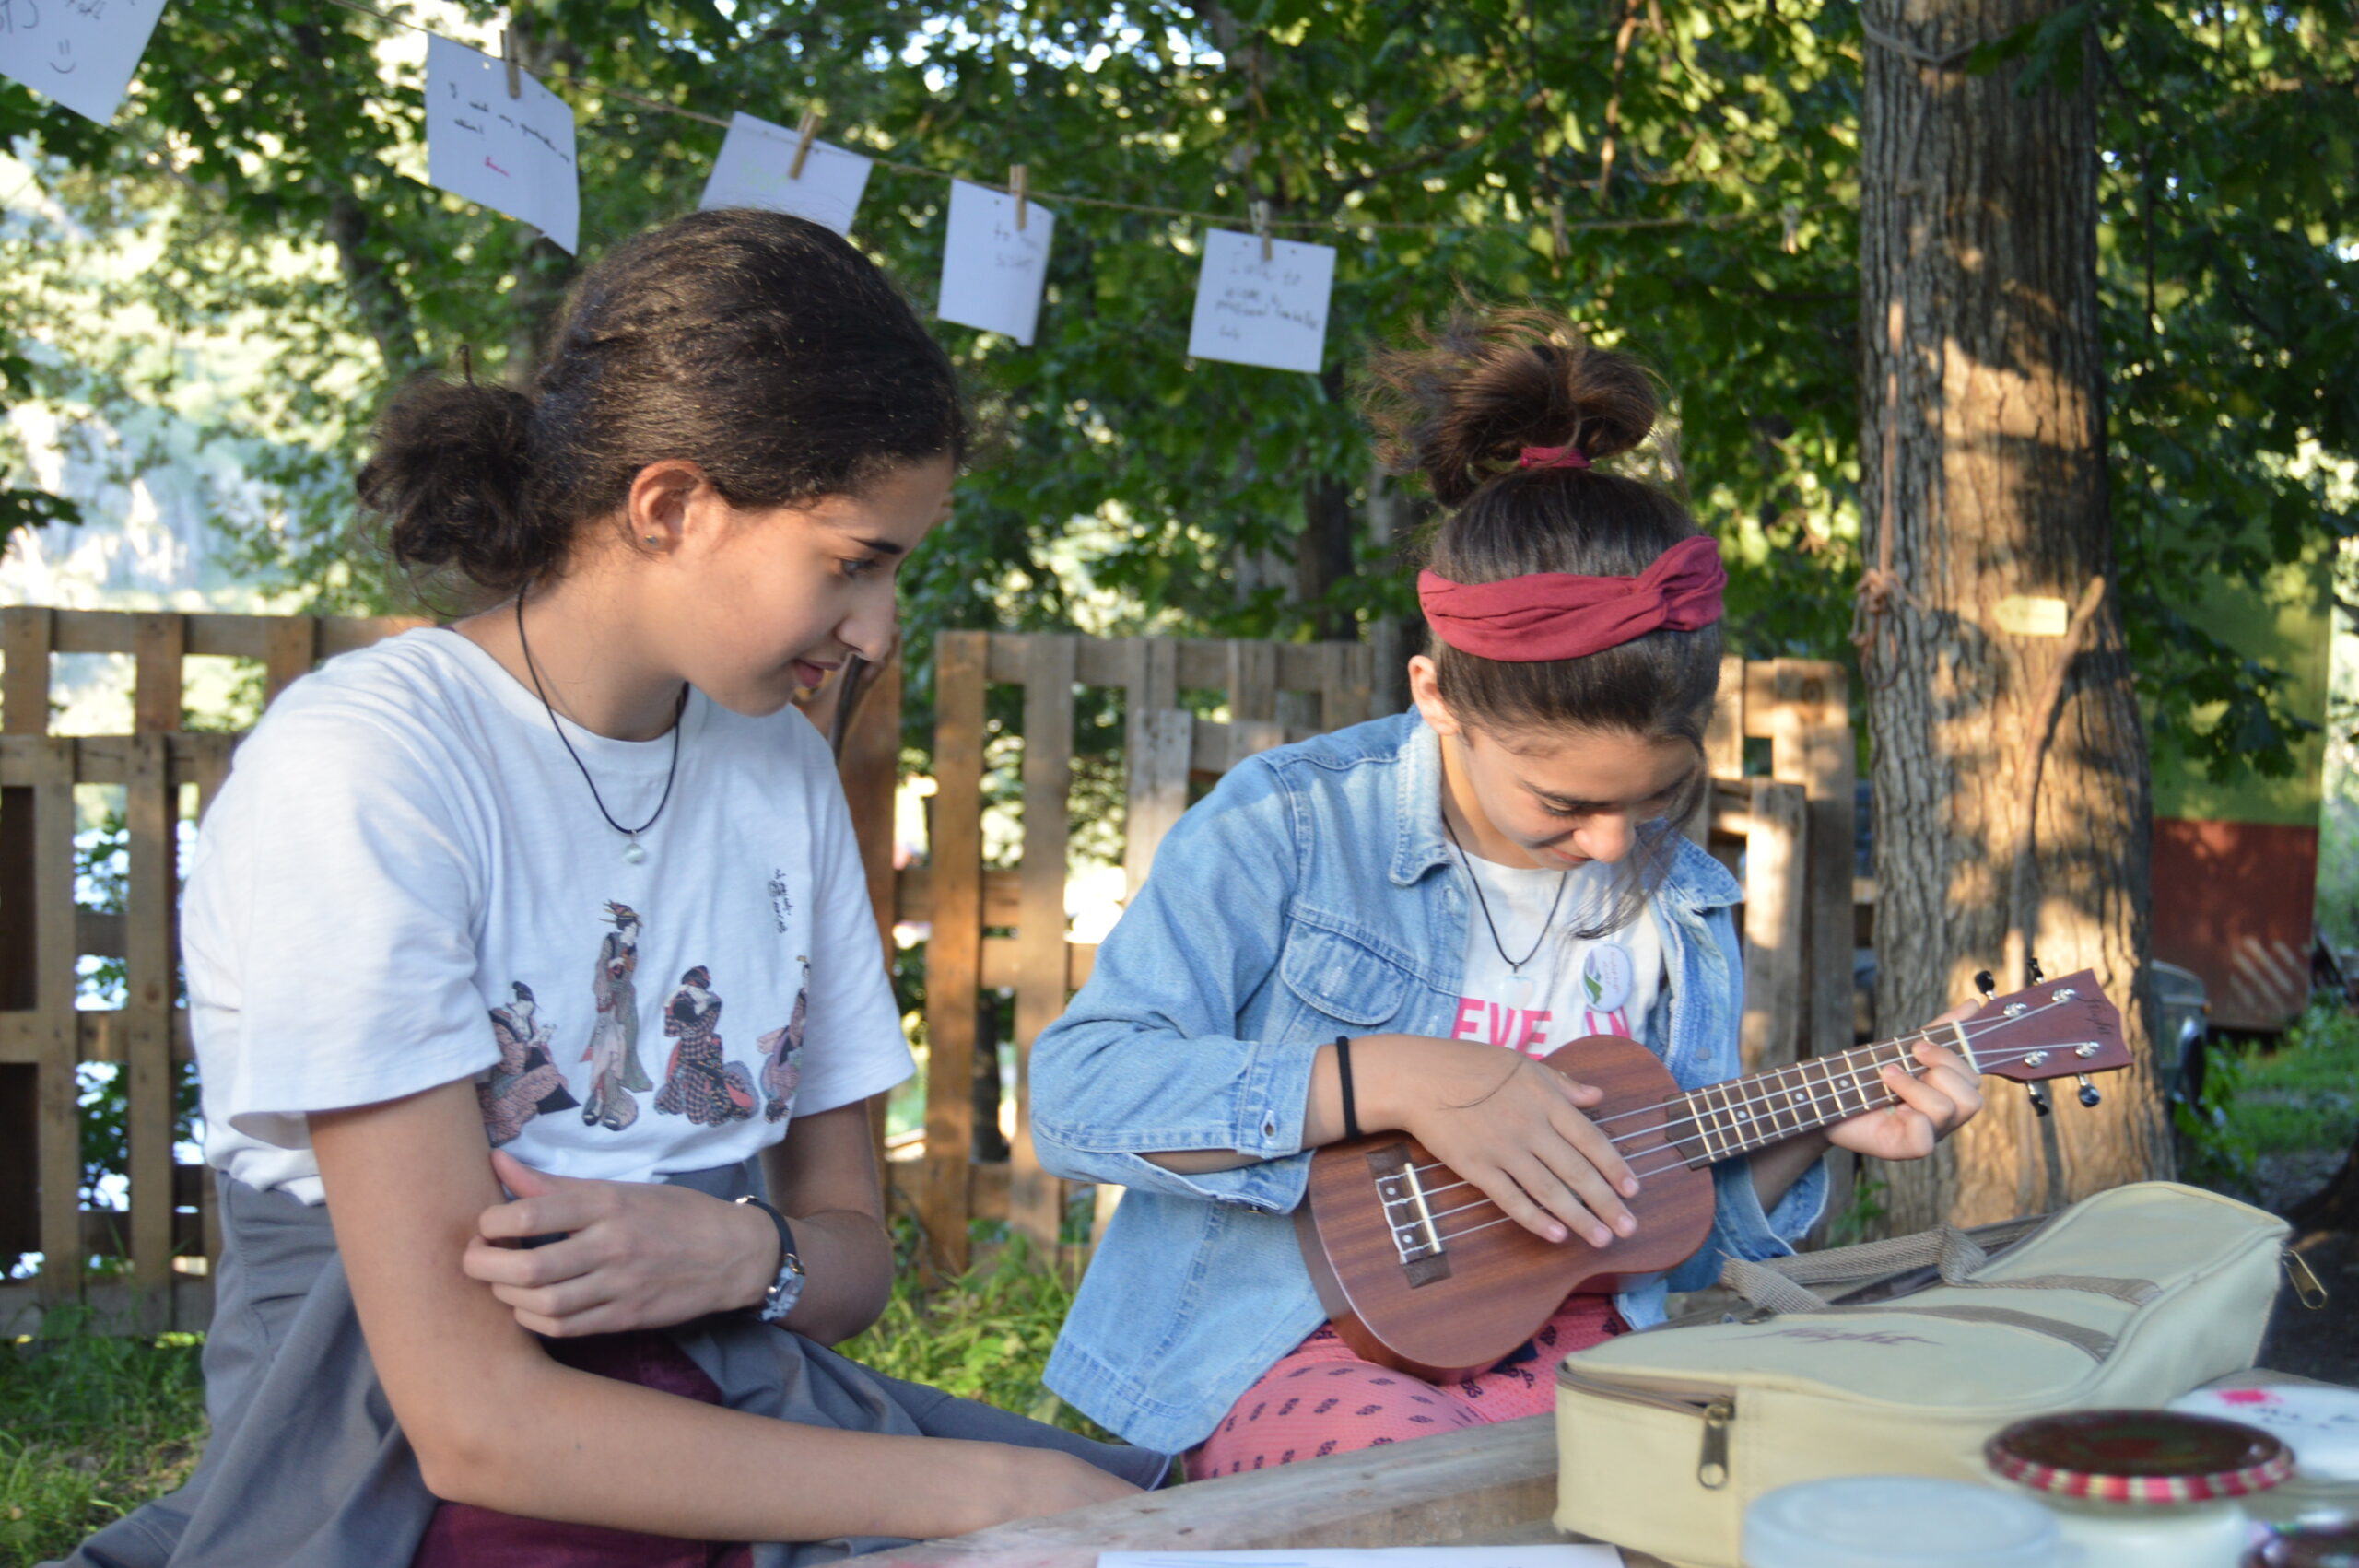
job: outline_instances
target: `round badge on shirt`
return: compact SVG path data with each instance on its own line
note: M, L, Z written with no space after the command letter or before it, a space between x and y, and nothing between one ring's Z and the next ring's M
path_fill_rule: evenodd
M1600 942L1590 945L1583 962L1583 977L1589 1011L1607 1014L1621 1010L1629 1000L1635 985L1635 967L1629 950L1616 942Z

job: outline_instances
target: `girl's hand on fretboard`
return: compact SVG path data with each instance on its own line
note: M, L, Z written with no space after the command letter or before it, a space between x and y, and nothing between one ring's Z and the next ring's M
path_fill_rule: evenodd
M1953 1050L1922 1042L1913 1051L1919 1068L1912 1073L1895 1065L1884 1068L1880 1078L1900 1103L1831 1124L1825 1130L1828 1141L1838 1147L1885 1160L1910 1160L1928 1156L1938 1142L1978 1113L1983 1104L1977 1076ZM1962 1003L1927 1025L1927 1031L1968 1017L1980 1004Z

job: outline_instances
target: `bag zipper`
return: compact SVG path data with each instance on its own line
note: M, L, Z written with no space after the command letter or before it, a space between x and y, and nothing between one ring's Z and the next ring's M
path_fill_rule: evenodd
M2329 1293L2300 1252L2287 1248L2281 1250L2281 1259L2283 1270L2302 1306L2310 1311L2323 1310L2330 1303Z
M1729 1480L1729 1430L1736 1417L1736 1399L1733 1391L1709 1386L1660 1385L1639 1387L1591 1379L1573 1372L1568 1363L1560 1363L1556 1376L1560 1386L1594 1397L1699 1418L1702 1425L1696 1480L1707 1491L1723 1490Z

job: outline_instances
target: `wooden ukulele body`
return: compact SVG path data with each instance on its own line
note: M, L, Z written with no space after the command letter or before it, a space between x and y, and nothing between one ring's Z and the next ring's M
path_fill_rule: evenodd
M1306 1201L1297 1211L1297 1236L1320 1298L1339 1335L1360 1356L1434 1382L1462 1382L1489 1368L1528 1340L1575 1290L1614 1291L1622 1278L1669 1270L1697 1252L1710 1235L1715 1200L1709 1167L1691 1167L1664 1137L1665 1121L1679 1114L1680 1087L1661 1062L1639 1043L1614 1035L1574 1041L1545 1059L1547 1065L1605 1091L1602 1104L1585 1113L1616 1139L1642 1185L1627 1206L1637 1222L1637 1233L1600 1249L1577 1237L1553 1245L1501 1216L1475 1187L1464 1184L1406 1133L1386 1132L1324 1146L1314 1154ZM1415 1226L1427 1215L1443 1248L1430 1257L1403 1261L1392 1216L1405 1214ZM1378 1196L1403 1167L1433 1167L1418 1176L1425 1211Z

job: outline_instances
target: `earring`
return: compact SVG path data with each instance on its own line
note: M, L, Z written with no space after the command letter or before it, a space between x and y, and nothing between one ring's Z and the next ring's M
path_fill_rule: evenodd
M662 537L659 533L651 533L642 536L643 542L651 546L661 543Z

